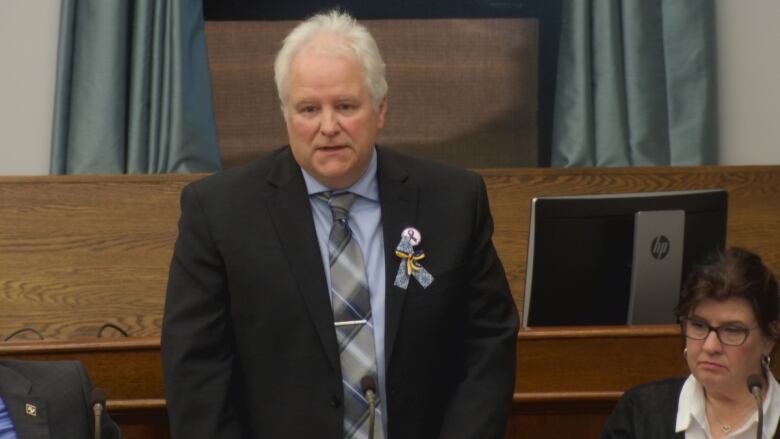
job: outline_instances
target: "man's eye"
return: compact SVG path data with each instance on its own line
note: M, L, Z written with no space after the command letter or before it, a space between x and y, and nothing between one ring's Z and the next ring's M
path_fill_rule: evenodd
M314 106L306 106L299 108L299 112L302 113L313 113L316 111L316 107Z
M352 110L356 108L356 106L350 103L343 103L338 105L338 109L341 111L348 111Z

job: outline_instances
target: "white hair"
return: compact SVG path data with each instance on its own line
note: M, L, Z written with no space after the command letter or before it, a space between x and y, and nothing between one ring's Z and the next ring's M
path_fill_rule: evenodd
M366 85L371 95L374 109L378 109L380 104L387 94L388 87L385 75L385 64L375 41L368 30L347 13L335 10L331 10L311 17L294 28L285 38L275 60L274 71L276 85L283 113L286 117L286 107L289 91L289 75L292 62L301 49L318 37L325 35L338 37L335 41L325 43L330 45L329 49L340 50L346 50L358 60L364 69Z

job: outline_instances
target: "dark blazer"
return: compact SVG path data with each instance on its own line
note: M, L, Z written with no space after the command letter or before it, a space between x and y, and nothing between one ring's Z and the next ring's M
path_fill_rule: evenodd
M0 359L0 395L4 401L13 422L17 436L21 439L79 439L93 438L94 421L93 412L90 406L90 394L93 387L84 367L79 361L31 361ZM102 438L109 439L122 437L117 426L104 411L101 417L102 427L101 432Z
M623 394L614 410L608 419L599 439L685 439L685 432L675 433L675 427L680 393L686 378L676 378L642 384L627 391ZM773 438L780 439L780 429L774 433Z
M170 421L174 438L343 438L342 385L338 351L328 290L305 183L288 146L265 158L245 166L207 177L184 188L181 199L182 211L170 274L162 336L163 364ZM470 438L501 438L509 414L514 385L517 312L491 239L493 229L484 182L477 174L406 156L378 146L378 175L386 267L386 336L388 436L393 439ZM394 253L403 229L412 225L422 233L423 265L436 279L426 290L412 278L407 291L392 285L400 262Z

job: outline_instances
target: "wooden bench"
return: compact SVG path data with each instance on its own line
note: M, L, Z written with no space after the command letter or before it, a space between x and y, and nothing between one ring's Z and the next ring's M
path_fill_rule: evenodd
M0 356L43 359L78 358L86 364L96 384L108 390L110 410L130 438L168 437L159 357L159 338L166 280L179 211L178 200L180 189L199 175L158 175L154 176L80 176L0 177L0 339L24 328L33 328L0 345ZM640 382L684 373L680 339L675 326L595 328L548 328L521 331L518 337L518 366L514 409L507 437L594 437L623 389ZM479 169L487 183L495 224L494 241L508 274L511 290L519 308L522 304L531 198L546 195L722 188L729 190L728 244L743 246L759 252L776 273L780 273L780 166L604 169ZM95 336L106 322L125 330L131 336L123 339L115 329L105 329L100 340ZM46 339L35 340L37 332Z

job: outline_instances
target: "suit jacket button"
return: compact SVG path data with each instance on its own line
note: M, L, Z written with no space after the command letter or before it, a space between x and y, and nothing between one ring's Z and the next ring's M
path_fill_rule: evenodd
M341 405L341 398L340 398L336 395L332 395L331 399L331 403L332 407L337 408L339 408Z

